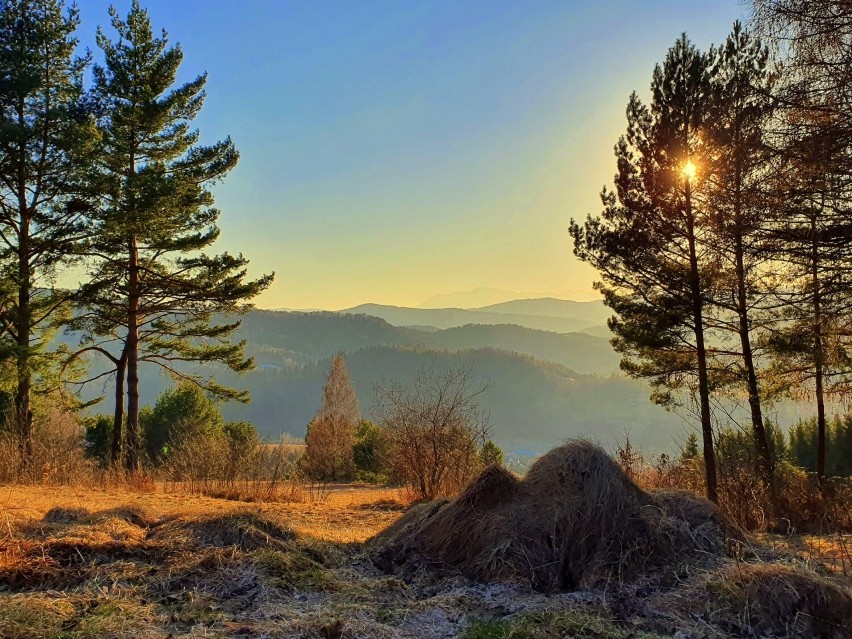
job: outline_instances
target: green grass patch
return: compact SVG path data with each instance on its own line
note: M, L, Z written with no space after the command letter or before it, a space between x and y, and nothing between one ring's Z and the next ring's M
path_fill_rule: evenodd
M643 632L620 624L604 611L589 609L578 609L569 611L533 613L523 614L497 621L482 621L473 623L463 635L463 639L556 639L566 637L581 639L658 639L663 636L653 633Z
M331 572L314 556L298 550L290 551L270 550L251 553L257 566L268 576L270 585L282 589L290 591L334 591L340 589L340 584Z

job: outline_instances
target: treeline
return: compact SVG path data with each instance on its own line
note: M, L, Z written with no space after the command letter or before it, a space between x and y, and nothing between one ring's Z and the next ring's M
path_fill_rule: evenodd
M852 112L849 108L852 90L852 7L833 0L758 0L751 32L737 22L723 44L701 52L683 35L653 72L650 104L632 94L627 107L628 129L616 145L617 170L614 187L602 193L603 212L570 225L576 256L596 267L602 278L597 285L614 314L610 324L623 371L651 381L654 401L669 406L688 403L700 420L707 497L718 500L714 423L732 401L747 403L752 444L771 511L781 517L776 478L777 462L765 416L768 404L786 395L813 402L815 415L814 468L822 484L828 472L826 402L847 392L852 371L849 355L852 249Z
M175 82L184 55L179 46L169 44L165 31L156 36L147 13L136 0L125 19L110 8L110 29L97 29L98 54L77 55L78 8L61 0L1 0L0 5L0 366L2 390L9 398L4 427L17 440L21 467L26 470L33 456L35 401L76 403L74 395L65 391L108 376L115 378L114 412L110 448L110 461L137 470L141 457L139 363L151 362L217 396L246 400L246 394L216 384L216 380L177 369L180 362L216 361L235 371L249 369L253 362L243 354L243 344L228 339L239 323L214 319L246 310L248 301L270 285L272 277L247 278L247 260L240 255L208 253L220 234L210 186L229 174L239 159L230 138L205 146L193 124L205 100L205 73L182 85ZM54 334L65 328L81 338L77 344L54 347ZM88 377L85 364L93 357L105 358L109 370ZM69 280L81 273L76 286Z

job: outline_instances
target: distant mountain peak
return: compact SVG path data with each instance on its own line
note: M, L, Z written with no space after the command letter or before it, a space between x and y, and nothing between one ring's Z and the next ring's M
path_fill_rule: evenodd
M460 308L465 309L476 308L522 298L536 297L536 293L525 293L487 287L478 287L467 291L459 291L434 295L417 306L417 308L427 309L446 308Z
M520 292L488 287L478 287L468 291L434 295L420 304L415 308L426 309L445 309L449 308L468 309L481 309L506 303L524 301L546 301L550 300L568 302L575 300L579 303L584 303L588 301L600 301L600 296L596 293L589 291L569 291L563 294L559 294L551 292Z

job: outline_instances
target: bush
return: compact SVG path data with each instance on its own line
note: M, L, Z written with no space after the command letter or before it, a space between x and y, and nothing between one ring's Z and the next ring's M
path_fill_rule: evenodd
M433 499L439 496L456 494L482 469L480 450L488 437L488 422L476 403L477 397L488 389L486 383L472 388L471 369L451 369L441 373L421 369L410 387L404 389L396 383L377 389L377 407L388 444L387 460L394 478L406 485L421 499Z
M504 454L501 448L496 445L493 441L489 440L485 442L480 451L480 456L483 466L488 466L494 464L500 465L502 466L504 462Z
M362 420L355 431L353 450L353 456L356 472L362 476L370 474L377 475L387 475L387 469L386 465L388 448L388 443L386 435L383 429L370 421Z
M774 521L768 521L766 514L769 510L769 497L759 473L752 439L749 433L732 429L726 429L718 434L716 451L719 488L719 508L742 528L750 530L776 529L782 532L827 532L852 530L852 510L848 507L852 500L852 482L847 478L829 479L824 486L820 487L814 474L799 466L791 459L780 458L776 462L775 474L781 510ZM650 461L632 447L621 446L618 457L625 472L646 489L681 489L704 495L705 489L703 460L688 439L678 459L674 460L665 455ZM783 434L779 429L771 429L775 451L786 451Z
M111 455L113 434L114 418L110 415L100 414L88 419L84 423L84 440L85 454L88 458L96 460L99 465L103 468L109 467Z
M225 423L216 404L195 384L185 382L159 395L153 409L140 414L140 422L145 439L145 445L149 460L156 465L160 464L164 456L171 454L177 446L186 446L190 441L209 438L221 433Z
M299 469L300 450L284 437L278 445L265 444L256 439L257 444L249 448L243 436L251 434L244 425L230 429L232 434L236 431L242 434L232 440L223 432L217 435L192 438L175 447L165 459L160 470L164 478L175 483L170 485L182 491L202 494L215 497L248 501L301 501L303 497L301 475ZM234 455L236 451L240 451L238 463Z
M84 454L83 427L75 413L62 408L61 399L49 396L41 398L34 407L33 455L25 464L22 460L17 437L11 429L0 429L0 483L26 483L50 485L90 484L95 470L93 461Z

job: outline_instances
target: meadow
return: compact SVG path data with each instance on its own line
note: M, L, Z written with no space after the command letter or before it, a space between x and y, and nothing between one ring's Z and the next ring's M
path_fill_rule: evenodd
M821 625L775 605L776 599L822 610L828 604L842 615L852 581L849 535L751 535L728 556L707 562L684 559L675 584L661 585L647 574L616 589L600 583L569 590L542 592L517 579L473 580L457 569L423 558L412 545L404 570L380 569L376 552L383 547L369 539L403 521L412 498L402 489L358 485L304 486L293 502L242 501L193 494L179 485L152 482L136 485L3 486L0 490L0 636L12 639L219 637L389 638L456 637L470 639L577 637L629 638L779 635L847 637L852 631L848 625Z

